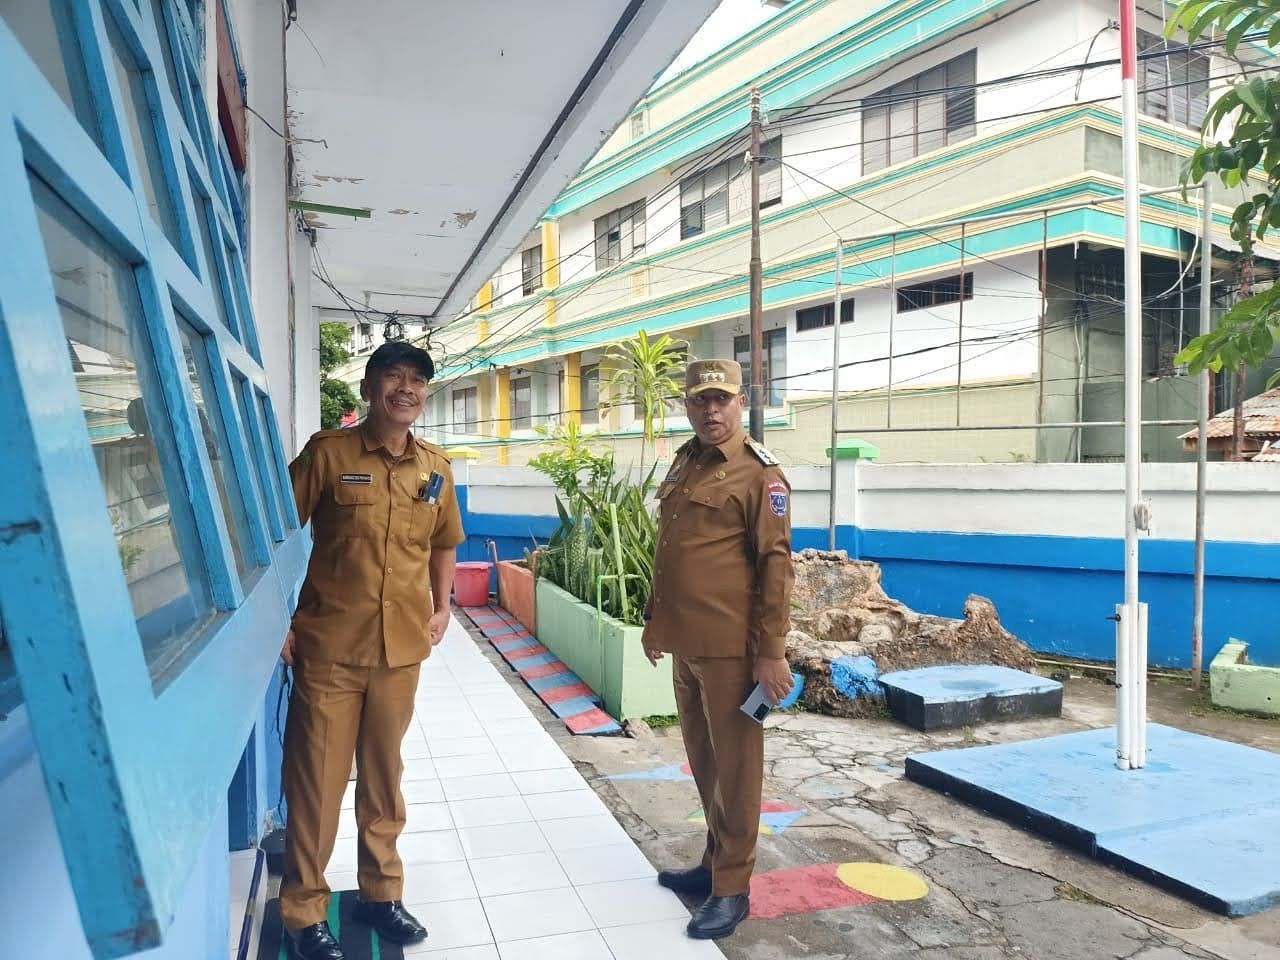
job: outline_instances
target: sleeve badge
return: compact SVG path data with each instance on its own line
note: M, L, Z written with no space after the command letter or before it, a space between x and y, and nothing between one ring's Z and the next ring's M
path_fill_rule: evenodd
M767 490L771 510L776 516L784 517L788 514L789 494L787 486L783 483L774 481L768 485Z

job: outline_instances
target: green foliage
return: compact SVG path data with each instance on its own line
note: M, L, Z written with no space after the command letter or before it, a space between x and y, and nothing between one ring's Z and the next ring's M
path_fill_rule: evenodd
M634 339L610 346L606 356L614 370L609 380L611 398L614 405L634 397L643 427L644 442L653 444L657 433L664 430L668 405L682 395L687 344L665 335L652 340L642 329Z
M356 408L357 398L346 382L328 377L328 374L351 358L346 346L351 330L342 322L325 322L320 325L320 384L321 428L326 430L340 427L342 417Z
M1252 76L1233 84L1210 108L1203 122L1203 137L1214 137L1228 119L1234 121L1228 141L1205 142L1193 155L1183 175L1183 184L1200 182L1205 176L1216 175L1231 190L1247 183L1254 192L1233 210L1231 234L1248 256L1253 242L1264 238L1269 228L1280 228L1280 79ZM1238 302L1213 332L1194 338L1175 360L1188 365L1190 372L1238 370L1242 363L1255 368L1268 360L1280 327L1280 296L1273 288ZM1212 30L1225 35L1225 53L1233 56L1246 35L1266 31L1268 47L1280 46L1280 0L1185 0L1167 26L1168 36L1183 28L1192 42ZM1269 385L1280 381L1279 373Z
M584 487L589 491L598 490L612 475L614 466L612 454L603 450L575 422L549 428L545 426L535 426L535 431L547 441L541 445L542 452L530 460L530 466L550 478L562 495L570 499Z
M560 525L538 555L536 575L545 578L591 606L596 606L598 588L601 592L601 608L605 614L633 625L643 625L642 613L649 599L657 534L657 520L648 503L648 493L652 486L652 471L638 484L627 477L610 476L592 491L581 486L567 501L556 498Z

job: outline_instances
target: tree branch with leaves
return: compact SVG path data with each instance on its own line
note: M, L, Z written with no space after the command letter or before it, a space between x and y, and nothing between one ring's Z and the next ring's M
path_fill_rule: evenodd
M1271 228L1280 228L1280 79L1252 75L1233 84L1210 108L1203 121L1202 138L1215 137L1229 125L1230 133L1225 142L1202 143L1190 160L1182 178L1184 186L1215 175L1231 190L1242 186L1253 192L1233 210L1231 232L1246 257ZM1176 356L1178 362L1187 364L1191 373L1237 371L1243 364L1256 369L1268 362L1280 333L1280 289L1275 286L1240 300L1223 316L1215 329L1195 338ZM1167 26L1167 36L1184 28L1191 43L1212 30L1224 35L1223 51L1233 57L1247 36L1265 32L1267 47L1280 47L1280 0L1185 0ZM1280 381L1280 370L1268 381L1268 389Z
M354 410L357 405L357 398L348 384L341 380L328 377L332 371L350 359L351 355L346 345L351 335L350 328L344 323L331 321L321 323L319 342L320 364L320 382L321 428L326 430L339 428L343 417Z

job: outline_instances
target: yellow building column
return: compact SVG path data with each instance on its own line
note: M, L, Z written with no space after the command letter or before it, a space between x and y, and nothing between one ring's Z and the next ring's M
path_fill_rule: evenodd
M476 310L477 314L490 310L492 306L493 296L493 286L492 281L487 281L481 288L476 297ZM489 334L489 323L487 317L477 317L475 325L476 339L476 346L482 345L487 341Z
M510 375L510 368L503 368L497 372L495 379L496 385L496 435L501 441L498 448L498 463L504 465L509 462L509 447L506 441L510 436L511 430Z
M495 427L496 418L494 376L488 372L477 375L476 383L478 403L478 431L480 435L489 437L496 436Z
M541 238L543 271L542 286L549 290L554 290L560 283L561 274L559 257L560 245L560 229L558 220L544 220L541 224Z
M563 415L565 424L581 425L581 399L581 353L570 353L565 358L565 390Z

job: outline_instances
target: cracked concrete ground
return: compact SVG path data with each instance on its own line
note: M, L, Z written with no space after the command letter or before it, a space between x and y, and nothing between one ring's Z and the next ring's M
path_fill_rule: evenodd
M789 801L807 812L784 832L761 836L757 871L864 860L898 865L919 873L930 887L921 900L867 904L767 920L749 919L720 947L730 960L898 960L1179 960L1185 958L1280 960L1280 907L1248 918L1227 919L904 779L903 762L907 754L933 749L1018 740L1111 724L1114 689L1094 680L1069 681L1063 718L923 734L886 720L849 720L802 713L773 714L767 722L765 799ZM610 774L642 771L685 760L678 729L667 727L641 739L573 737L508 668L502 670L649 858L658 867L693 864L701 855L705 828L687 818L700 805L692 781L608 780ZM1201 711L1191 693L1175 683L1151 684L1151 720L1280 752L1280 723ZM477 640L494 660L501 660L477 632Z

